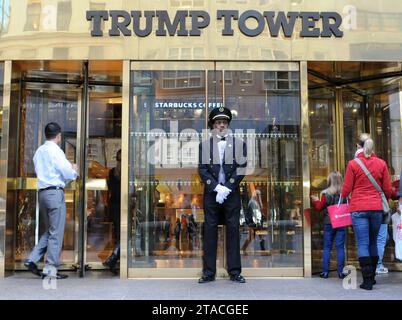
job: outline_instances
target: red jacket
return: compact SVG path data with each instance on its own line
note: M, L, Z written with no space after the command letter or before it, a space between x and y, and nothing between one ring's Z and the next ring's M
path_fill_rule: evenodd
M359 165L356 161L352 160L348 162L345 177L341 192L341 197L345 199L351 192L350 208L352 212L355 211L382 210L382 203L380 195ZM391 186L391 181L386 163L374 154L369 158L365 158L364 154L360 153L358 157L371 173L383 191L388 200L391 196L392 189Z

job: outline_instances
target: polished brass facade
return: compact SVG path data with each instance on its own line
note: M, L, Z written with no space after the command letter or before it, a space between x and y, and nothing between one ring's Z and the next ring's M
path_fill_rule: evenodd
M8 2L8 6L3 8L0 29L0 60L5 61L0 178L0 278L4 276L5 268L6 208L7 190L36 190L36 179L7 178L8 142L8 119L10 106L12 63L6 60L27 60L40 62L46 60L100 60L123 60L122 158L121 255L120 278L135 277L193 277L199 274L199 270L181 269L167 271L156 269L150 270L130 269L127 258L129 185L128 176L129 150L130 70L168 70L175 67L184 70L265 70L267 62L277 70L300 70L296 62L300 62L302 148L303 166L303 208L306 213L310 203L309 130L307 61L402 61L400 46L402 42L402 3L391 0L367 1L331 1L307 0L261 1L250 0L198 1L192 6L186 1L107 0L101 3L85 0L77 2L53 0L22 0ZM243 12L247 10L268 11L335 11L343 16L343 38L301 38L296 31L291 38L286 38L281 30L279 37L270 37L267 27L262 34L256 37L247 37L238 30L237 21L233 22L234 36L222 36L223 22L216 19L216 11L234 9ZM111 37L106 33L110 28L110 20L103 23L105 36L101 37L90 37L91 24L85 17L87 10L167 10L173 17L176 10L205 10L211 14L210 26L202 31L200 37L155 36L156 23L151 34L145 38L119 36ZM245 276L311 276L311 227L305 214L303 220L304 268L245 270ZM336 106L334 110L335 170L345 170L343 122L342 89L338 88L336 92ZM86 190L107 190L105 179L87 179ZM298 21L294 29L300 32L301 26ZM225 275L224 269L219 269L218 275ZM76 190L76 184L71 184L71 190ZM250 27L256 26L250 20ZM205 96L208 102L208 88ZM75 227L78 232L78 221Z
M2 112L2 132L1 143L0 166L0 242L0 278L5 277L6 257L7 220L7 210L6 212L7 204L7 183L8 161L9 127L10 107L11 85L11 61L6 61L4 64L3 100L3 104L0 108Z
M129 162L129 139L130 135L129 131L130 97L130 61L123 61L123 86L122 97L123 101L122 108L122 145L121 162L122 160L121 169L121 212L120 255L120 278L127 278L128 272L128 217L129 189L129 170L128 166Z
M303 191L303 231L304 235L303 239L304 247L304 277L311 277L312 273L311 239L311 222L309 217L310 203L310 142L309 119L308 89L308 77L307 62L303 60L300 64L300 82L301 104L301 137L302 157Z
M0 37L0 60L44 60L61 59L90 60L96 59L131 60L267 60L307 61L312 60L341 61L383 61L402 60L402 51L397 49L402 39L402 27L400 23L402 11L402 3L391 0L367 1L318 1L296 1L292 0L276 1L198 1L192 5L188 2L180 1L173 2L136 0L132 1L109 0L99 4L88 0L75 2L51 0L42 0L34 1L22 0L9 2L2 12L4 16ZM111 37L107 33L111 26L111 19L103 23L104 37L90 37L91 24L86 18L86 10L153 10L166 10L172 18L178 10L202 10L208 12L211 17L210 25L201 31L201 35L194 37L167 36L159 37L155 35L157 24L153 23L153 30L149 36L141 38L133 36L129 37L119 36ZM258 37L248 37L241 33L237 26L237 21L233 21L234 36L221 36L225 21L217 19L217 11L235 9L241 13L247 10L297 12L305 11L322 12L332 11L341 15L343 19L342 30L344 34L342 38L300 38L301 22L297 20L292 38L286 38L281 30L278 37L270 37L267 26ZM256 28L256 21L247 21L250 28ZM316 23L319 29L321 23Z

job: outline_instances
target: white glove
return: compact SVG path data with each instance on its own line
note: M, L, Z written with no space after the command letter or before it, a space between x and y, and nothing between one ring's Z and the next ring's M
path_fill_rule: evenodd
M214 190L215 191L219 193L223 193L221 192L225 191L224 186L220 184L217 184Z
M222 198L224 200L225 200L231 191L230 189L226 187L219 184L218 184L215 189L215 190L217 193L217 202L222 203L223 203L223 201L221 202L218 201L218 195L220 200Z
M224 186L222 186L223 190L223 195L225 199L226 199L229 194L232 190Z
M215 189L216 192L220 193L224 196L225 200L231 191L230 189L220 184L218 184Z
M220 204L222 204L224 202L225 198L223 198L222 194L218 192L216 196L216 202Z

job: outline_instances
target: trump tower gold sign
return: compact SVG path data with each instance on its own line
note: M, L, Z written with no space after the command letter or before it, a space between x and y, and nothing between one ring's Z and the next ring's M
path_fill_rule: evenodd
M222 36L233 36L236 32L240 32L246 36L251 37L258 36L267 31L271 37L278 37L280 33L289 39L294 33L297 20L301 21L301 28L299 32L300 38L343 38L343 32L339 29L342 24L342 16L335 12L305 12L263 11L249 10L242 12L235 10L217 10L215 18L223 21L224 26L221 32ZM102 29L103 22L110 20L111 26L108 32L108 36L127 36L148 37L156 28L155 35L161 37L170 36L195 37L201 35L201 30L208 27L212 18L208 12L200 10L179 10L172 16L166 10L144 11L102 10L91 10L86 12L86 19L92 23L90 32L92 37L101 37L105 35ZM253 26L249 26L252 20Z

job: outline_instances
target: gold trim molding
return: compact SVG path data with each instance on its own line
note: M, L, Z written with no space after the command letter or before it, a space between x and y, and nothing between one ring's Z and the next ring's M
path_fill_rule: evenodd
M60 5L60 0L37 0L35 1L9 1L2 11L2 31L0 37L0 60L129 60L180 61L184 60L249 61L402 61L402 50L396 50L402 41L402 31L399 20L402 13L402 2L391 0L363 1L355 0L345 1L325 1L319 0L299 1L289 0L264 2L250 1L239 2L234 0L224 3L212 1L200 1L196 8L181 1L157 1L135 0L131 1L107 0L97 6L90 0L76 1L70 8ZM91 37L92 23L86 19L87 10L120 10L128 12L139 9L143 12L148 11L165 11L172 19L179 10L194 10L207 12L211 17L208 27L200 30L200 36L180 36L174 35L156 36L158 25L155 20L151 31L147 37L129 36L111 36L107 33L111 28L112 18L102 23L103 37ZM343 22L340 29L343 34L342 38L333 37L307 38L301 36L299 31L304 29L301 19L297 19L292 37L286 37L282 28L277 37L272 37L266 23L260 35L253 37L247 36L238 29L239 20L232 19L233 36L223 36L222 31L225 27L225 21L213 18L219 10L239 10L239 15L249 10L260 12L270 11L277 12L334 12L341 15ZM247 25L249 29L257 30L257 24L252 17ZM315 28L323 30L322 21L314 22ZM187 17L186 23L192 23L191 17Z

